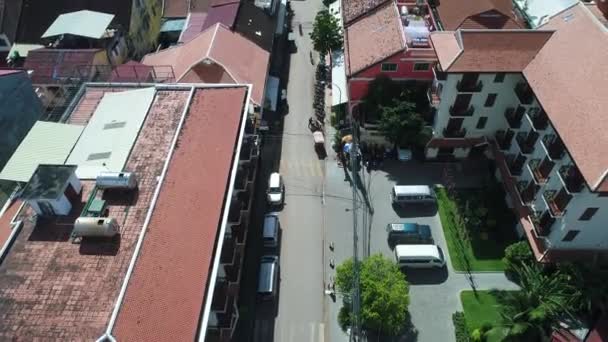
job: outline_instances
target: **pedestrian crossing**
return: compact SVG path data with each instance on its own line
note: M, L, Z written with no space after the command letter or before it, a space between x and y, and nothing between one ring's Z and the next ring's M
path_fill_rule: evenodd
M295 159L293 160L281 160L280 167L280 173L285 177L293 177L297 178L304 177L324 177L324 168L323 161L317 160L299 160Z
M254 342L278 341L285 342L325 342L325 322L281 322L270 319L263 320L259 319L255 321L254 339L253 337ZM274 325L278 323L282 325Z

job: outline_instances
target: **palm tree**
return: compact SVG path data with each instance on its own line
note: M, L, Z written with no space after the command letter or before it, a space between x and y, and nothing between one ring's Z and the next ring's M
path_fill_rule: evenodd
M570 309L580 295L579 291L568 282L566 276L559 271L549 275L544 273L536 266L523 265L513 267L521 282L521 291L508 292L504 295L501 315L507 340L515 338L523 339L532 341L545 339L549 327L553 324L559 316L572 315Z

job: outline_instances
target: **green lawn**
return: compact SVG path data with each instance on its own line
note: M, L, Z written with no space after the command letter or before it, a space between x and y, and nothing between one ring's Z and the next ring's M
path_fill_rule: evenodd
M501 271L505 269L502 260L506 246L517 241L514 230L514 219L512 214L505 204L503 199L496 195L493 190L488 189L482 190L470 190L457 192L457 200L450 198L444 188L438 188L437 193L440 217L448 247L450 256L454 269L458 271L464 271L468 269L472 271ZM456 212L465 217L464 210L466 206L478 208L480 202L488 205L487 221L493 221L493 227L488 229L484 222L484 232L465 227L470 238L466 239L460 238L455 217Z
M481 327L485 322L490 324L495 328L488 332L487 339L488 342L497 342L502 340L503 335L499 326L501 320L500 313L500 308L499 297L507 291L477 291L477 295L472 291L462 291L460 297L463 308L467 326L470 332Z

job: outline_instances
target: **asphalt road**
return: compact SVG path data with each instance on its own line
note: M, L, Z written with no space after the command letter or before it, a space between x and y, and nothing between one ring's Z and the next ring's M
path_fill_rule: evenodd
M323 310L323 239L324 235L323 215L324 161L319 159L314 150L312 134L307 128L308 120L312 111L312 103L314 84L314 68L310 59L311 44L308 34L312 28L311 23L321 5L320 1L291 2L291 6L295 12L293 22L296 39L297 53L291 55L287 99L289 106L289 112L284 118L281 144L280 161L276 168L283 176L286 190L285 203L280 213L282 229L280 248L280 279L278 296L272 311L262 309L263 314L256 316L256 336L260 336L260 331L274 331L274 341L323 341L325 337L325 328ZM298 35L298 23L303 23L303 36ZM278 143L271 138L265 140L266 144ZM273 337L267 336L259 341L270 341ZM272 317L263 313L273 312L276 317ZM262 306L270 306L269 302Z

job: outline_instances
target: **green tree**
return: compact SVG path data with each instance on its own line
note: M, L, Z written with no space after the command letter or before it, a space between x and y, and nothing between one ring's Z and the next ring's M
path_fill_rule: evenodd
M337 0L322 0L323 3L325 7L329 7L330 5L336 1Z
M503 258L503 262L505 265L505 273L510 274L515 273L515 268L523 264L531 264L535 262L533 256L532 251L528 242L524 240L512 244L505 248L505 255Z
M558 265L558 270L565 274L570 284L581 291L580 301L574 305L574 308L582 314L586 314L590 316L594 314L598 311L602 313L608 313L608 269L603 269L593 265L578 263L567 263Z
M379 129L388 141L396 145L405 147L414 146L424 146L430 138L431 134L425 126L426 124L424 120L415 110L415 106L412 102L395 100L391 106L382 106L379 121Z
M409 287L403 274L395 263L379 254L375 254L360 263L360 318L361 326L367 330L386 334L395 335L403 329L407 321L408 315L407 309L409 302ZM341 327L347 327L352 319L352 306L351 295L354 285L353 260L349 259L337 267L336 274L336 285L339 291L344 294L344 307L340 312L338 319Z
M309 35L313 42L314 49L324 56L331 51L342 48L343 44L343 39L338 20L336 17L329 13L330 12L326 9L319 11L316 15L312 33Z
M572 315L571 306L577 302L580 295L577 289L569 283L567 277L559 271L552 274L545 274L535 265L529 267L526 263L519 266L514 266L520 281L521 291L506 292L501 314L504 331L507 340L535 340L545 338L550 326L555 323L557 318L565 314Z

